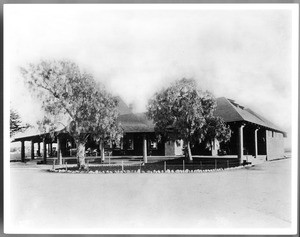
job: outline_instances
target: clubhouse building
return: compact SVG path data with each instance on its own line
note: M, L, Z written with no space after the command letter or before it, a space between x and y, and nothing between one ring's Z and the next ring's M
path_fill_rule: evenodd
M192 156L219 158L224 157L236 158L242 163L246 161L254 163L281 158L284 156L284 137L286 137L286 133L266 119L249 109L231 100L224 97L217 98L217 106L214 115L222 117L226 123L230 126L232 133L230 141L226 143L220 143L216 140L212 147L207 147L205 143L194 144L192 148ZM112 156L128 157L135 156L142 156L145 162L156 156L165 156L174 157L183 155L183 143L181 140L175 141L167 141L163 139L158 140L154 130L154 123L146 117L145 113L133 113L127 105L118 97L119 103L118 107L120 114L118 119L124 131L124 135L119 143L113 143L105 144L106 153ZM63 130L56 133L54 137L49 134L39 134L30 136L15 138L12 142L21 142L21 160L25 162L25 141L30 142L31 146L31 159L42 156L46 163L48 158L57 157L58 164L62 164L64 158L70 158L76 155L76 148L75 143L70 135ZM99 144L91 139L86 143L86 152L87 156L98 156L99 152ZM41 155L41 144L43 149Z

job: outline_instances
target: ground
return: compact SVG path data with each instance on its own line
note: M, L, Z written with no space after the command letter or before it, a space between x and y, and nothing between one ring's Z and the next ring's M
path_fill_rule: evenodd
M79 174L54 173L46 172L47 166L31 166L11 164L11 229L15 232L25 232L38 233L67 231L73 233L92 231L101 232L112 231L116 233L124 233L125 229L136 232L144 232L147 228L150 234L155 228L159 233L164 231L168 232L179 233L185 228L188 233L200 233L207 228L258 228L285 228L291 226L291 184L290 180L291 164L291 159L268 162L245 169L206 173L154 174Z

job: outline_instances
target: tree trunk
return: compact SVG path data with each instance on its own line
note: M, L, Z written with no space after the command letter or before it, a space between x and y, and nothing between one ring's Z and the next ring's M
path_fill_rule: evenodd
M194 162L193 161L191 150L190 143L190 141L187 141L187 148L188 154L187 158L188 158L187 162L190 163Z
M104 141L102 140L100 140L100 148L101 162L103 163L105 160L105 156L104 145Z
M76 142L77 151L77 155L78 165L79 169L87 169L87 167L85 161L85 142L79 141L80 142Z

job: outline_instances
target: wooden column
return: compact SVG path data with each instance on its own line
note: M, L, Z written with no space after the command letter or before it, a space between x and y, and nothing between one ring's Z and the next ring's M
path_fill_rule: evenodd
M38 145L37 156L40 156L41 155L40 150L40 142L38 142Z
M258 143L257 134L258 128L255 129L255 135L254 133L255 137L255 158L257 158L258 154Z
M48 142L47 147L47 157L50 157L49 153L50 151L50 144Z
M59 137L57 137L57 161L58 165L62 165L62 161L61 150L61 146Z
M239 130L239 142L238 157L241 165L243 162L243 154L244 156L243 151L244 147L243 142L243 129L245 125L240 125Z
M51 141L49 145L50 149L50 156L53 157L53 150L52 143Z
M145 133L143 136L143 159L144 163L147 163L147 141Z
M218 155L218 151L217 147L218 141L217 139L214 139L212 143L211 151L211 155L213 156L217 156Z
M105 160L105 154L104 145L104 141L102 140L100 140L100 148L99 146L100 150L101 162L104 162Z
M25 141L21 141L21 161L24 162L25 162Z
M43 138L43 160L45 165L47 162L47 151L46 144L46 140L47 139Z
M269 150L269 148L268 143L270 142L268 142L270 138L269 137L269 132L266 128L265 135L265 147L266 161L268 160ZM270 135L271 137L271 134Z
M31 158L33 161L34 157L34 142L32 139L31 144Z

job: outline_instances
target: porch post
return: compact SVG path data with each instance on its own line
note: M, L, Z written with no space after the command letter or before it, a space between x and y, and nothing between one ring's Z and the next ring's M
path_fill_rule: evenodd
M34 157L34 142L35 141L31 140L31 158L33 161Z
M51 141L49 145L50 147L50 155L52 158L53 154L53 150L52 143Z
M38 142L38 145L37 156L40 156L41 155L40 150L40 142Z
M212 141L211 154L213 156L217 156L218 154L217 144L219 144L219 143L217 139L215 139Z
M59 137L57 135L57 162L58 160L57 164L60 165L62 164L62 160L61 157L62 159L61 154L61 146Z
M50 157L50 153L49 155L50 149L50 144L48 142L47 147L47 156Z
M238 157L241 165L243 162L243 147L244 149L243 140L243 129L245 125L243 123L241 126L240 124L239 131L239 144Z
M143 136L143 159L144 163L147 163L147 141L145 133Z
M46 144L46 140L47 139L43 138L43 156L44 164L48 163L47 162L47 153Z
M24 162L25 162L25 141L21 141L21 161Z
M256 128L255 131L255 158L257 158L258 154L258 143L257 134L258 128Z
M101 138L100 143L100 150L101 162L104 162L105 160L105 155L104 146L104 142Z

